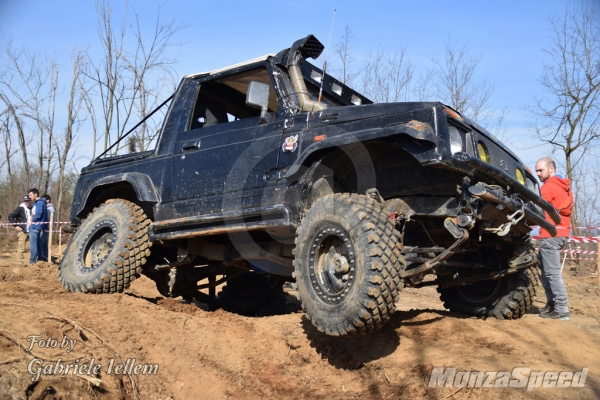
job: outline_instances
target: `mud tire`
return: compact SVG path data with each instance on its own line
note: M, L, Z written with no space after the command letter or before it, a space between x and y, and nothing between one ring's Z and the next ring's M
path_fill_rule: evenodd
M256 273L246 273L227 282L217 297L223 308L227 311L246 316L253 316L260 317L274 315L280 315L286 313L286 299L282 287L270 288L269 277Z
M298 293L306 316L318 330L332 336L347 336L364 335L382 327L395 311L395 304L399 299L400 284L399 272L404 266L399 233L379 202L365 196L353 194L331 194L317 200L306 213L297 232L294 264ZM336 266L349 266L347 270L343 269L339 272Z
M72 292L103 293L121 293L140 275L142 268L150 254L150 248L152 244L148 239L148 227L150 221L141 208L134 203L121 199L110 199L91 212L73 236L68 246L65 254L59 266L59 280L63 287Z
M438 292L445 308L451 311L471 315L493 317L499 319L519 319L528 312L535 296L540 274L540 270L537 264L495 281L483 281L467 286L450 287L446 288L438 287ZM481 291L482 285L495 288L494 292L491 292L484 296L474 296L473 291Z

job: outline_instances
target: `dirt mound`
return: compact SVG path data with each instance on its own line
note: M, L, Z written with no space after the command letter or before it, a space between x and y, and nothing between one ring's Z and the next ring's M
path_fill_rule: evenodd
M16 264L13 266L4 267L0 268L0 281L10 282L21 281L44 280L55 280L57 276L58 270L57 266L51 263L43 262L38 262L32 265L26 264Z
M284 315L259 318L245 317L223 311L206 311L201 303L184 304L178 299L164 299L149 279L143 277L135 281L125 294L93 295L66 292L57 281L57 266L43 262L29 267L18 266L5 256L0 265L0 398L31 399L72 398L97 399L240 399L263 398L325 399L472 398L598 398L600 362L597 350L600 343L600 304L596 278L566 277L573 314L570 322L543 320L533 313L513 322L469 317L444 311L435 289L407 289L402 292L398 311L384 328L364 337L338 338L323 335L300 313L294 289L286 289L290 313ZM515 388L429 388L428 383L433 367L455 367L460 371L509 371L521 365L535 371L581 371L584 366L589 368L585 388L536 388L531 392ZM86 364L84 373L72 374L72 369ZM72 364L70 373L55 373L68 364ZM535 306L543 306L543 297L538 295Z

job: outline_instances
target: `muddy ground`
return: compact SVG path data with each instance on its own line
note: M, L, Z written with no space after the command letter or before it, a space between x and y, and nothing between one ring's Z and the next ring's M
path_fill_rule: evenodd
M396 313L384 328L366 337L335 338L320 334L300 312L294 290L288 289L288 315L250 318L222 311L205 311L197 304L187 304L160 296L152 281L144 277L135 281L126 293L117 295L90 295L66 292L57 281L57 266L48 262L26 267L16 264L10 250L16 247L10 236L3 236L0 242L0 399L253 399L395 399L414 398L443 399L600 398L600 302L597 277L590 276L592 269L564 270L571 304L572 320L567 322L540 319L534 312L517 321L502 321L464 316L445 311L434 288L404 290ZM581 371L584 366L589 368L584 388L536 388L529 392L521 388L427 388L432 367L456 367L458 371L511 371L515 367L527 367L534 371ZM41 376L39 381L26 369L55 368L58 358L62 364L89 365L90 361L101 366L98 374L65 374ZM42 335L40 339L56 338L56 344L36 341L30 352L30 335ZM117 373L117 365L129 363L132 374ZM544 299L539 289L534 306L543 307ZM61 349L63 337L74 340L73 344Z

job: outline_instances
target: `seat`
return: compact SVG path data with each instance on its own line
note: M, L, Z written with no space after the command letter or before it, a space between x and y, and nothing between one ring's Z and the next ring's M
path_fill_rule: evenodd
M225 107L222 103L206 93L200 92L197 99L194 114L191 130L192 129L202 128L228 122L227 111Z

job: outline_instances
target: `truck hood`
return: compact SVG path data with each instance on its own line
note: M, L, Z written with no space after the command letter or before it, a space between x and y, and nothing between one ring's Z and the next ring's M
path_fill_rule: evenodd
M317 127L325 125L329 125L342 123L364 119L424 109L431 108L438 106L443 106L441 102L405 102L401 103L391 103L369 104L354 106L348 106L332 107L312 114L312 126Z

